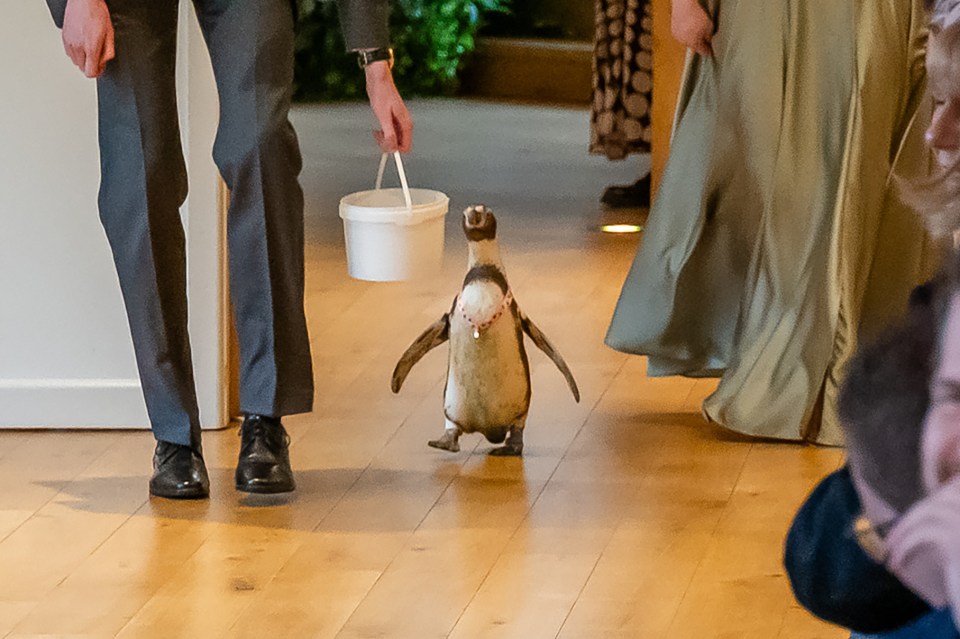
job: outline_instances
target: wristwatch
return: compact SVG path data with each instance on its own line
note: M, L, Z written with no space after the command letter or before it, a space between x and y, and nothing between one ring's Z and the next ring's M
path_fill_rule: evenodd
M392 48L375 48L377 49L359 50L357 52L359 67L364 68L373 62L382 61L388 61L389 67L392 69L394 62L394 54Z

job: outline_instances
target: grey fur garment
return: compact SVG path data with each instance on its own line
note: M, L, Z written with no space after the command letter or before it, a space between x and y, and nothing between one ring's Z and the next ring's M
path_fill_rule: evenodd
M947 284L950 278L941 276L913 290L906 317L874 341L862 346L850 364L839 396L839 412L846 437L851 463L857 466L866 482L896 510L903 512L923 496L920 447L922 429L929 402L929 384L933 370L940 311L944 294L953 288Z

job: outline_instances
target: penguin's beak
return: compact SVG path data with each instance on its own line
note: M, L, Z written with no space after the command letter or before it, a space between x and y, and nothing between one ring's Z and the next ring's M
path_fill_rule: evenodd
M470 206L464 211L463 226L464 231L468 240L473 241L491 240L495 239L497 231L497 226L496 219L492 211L483 205Z
M464 211L465 225L467 229L476 229L483 228L486 224L486 220L489 213L488 209L482 205L469 207Z

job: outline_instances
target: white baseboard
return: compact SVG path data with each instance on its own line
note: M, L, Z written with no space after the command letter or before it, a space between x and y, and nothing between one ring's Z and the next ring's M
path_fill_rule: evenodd
M0 380L0 429L150 429L140 385L138 379L42 379ZM204 426L208 428L219 428L227 425L214 423Z

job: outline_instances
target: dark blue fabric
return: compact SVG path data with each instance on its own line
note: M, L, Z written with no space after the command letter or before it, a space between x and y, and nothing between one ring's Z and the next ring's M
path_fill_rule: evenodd
M955 626L949 610L937 610L932 612L906 627L888 632L876 634L865 634L853 633L850 639L959 639L960 635Z
M853 536L852 525L860 512L860 503L848 470L844 468L825 478L814 490L798 512L787 537L784 563L797 600L812 613L825 620L858 632L875 633L898 629L929 613L931 608L903 585L883 566L873 561L863 550Z

